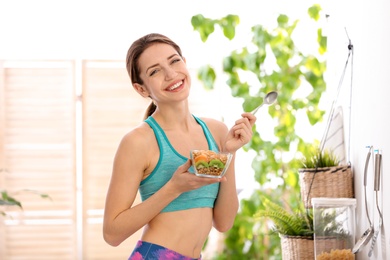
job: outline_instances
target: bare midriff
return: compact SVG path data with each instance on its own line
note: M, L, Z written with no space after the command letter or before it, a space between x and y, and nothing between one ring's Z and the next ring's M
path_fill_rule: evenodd
M184 255L192 258L196 258L200 257L201 251L212 227L212 220L213 208L196 208L194 209L162 213L157 216L145 227L141 240L160 245Z

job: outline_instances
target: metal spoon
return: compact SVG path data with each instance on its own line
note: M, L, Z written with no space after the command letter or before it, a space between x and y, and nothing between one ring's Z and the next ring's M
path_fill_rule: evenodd
M375 173L374 186L374 190L376 194L376 205L379 216L380 217L378 229L376 229L374 234L372 238L372 241L370 249L368 256L371 257L373 253L374 247L376 242L383 223L383 217L382 212L379 206L378 197L378 192L380 189L381 169L382 158L382 154L378 152L375 156Z
M358 241L357 241L352 250L352 253L356 254L357 253L370 241L374 234L374 228L373 223L372 223L368 212L367 197L366 191L367 181L367 170L369 162L371 155L371 150L374 148L370 145L369 150L366 159L364 171L364 191L365 203L367 219L368 219L370 226L362 235Z
M270 105L274 103L276 101L278 94L276 91L272 91L268 93L267 93L262 104L260 105L251 112L254 115L259 109L259 108L263 106L264 105Z

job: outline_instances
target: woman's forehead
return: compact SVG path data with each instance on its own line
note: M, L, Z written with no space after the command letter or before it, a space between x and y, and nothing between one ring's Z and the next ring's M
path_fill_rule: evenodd
M140 56L139 60L139 64L141 68L146 68L154 64L157 64L166 61L171 57L174 55L178 55L177 51L171 45L163 43L156 43L146 48L142 54Z

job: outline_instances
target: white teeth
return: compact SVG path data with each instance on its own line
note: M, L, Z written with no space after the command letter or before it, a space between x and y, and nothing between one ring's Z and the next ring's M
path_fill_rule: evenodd
M182 82L179 82L177 83L168 89L170 91L171 91L181 86L182 84Z

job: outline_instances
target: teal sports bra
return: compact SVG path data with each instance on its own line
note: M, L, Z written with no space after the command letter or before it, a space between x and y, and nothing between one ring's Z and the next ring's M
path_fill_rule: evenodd
M171 144L162 128L158 124L153 117L148 117L145 121L153 129L160 151L160 156L157 165L148 177L141 181L139 189L142 201L146 200L165 185L170 179L179 166L185 163L188 159L177 152ZM193 190L183 193L164 208L161 212L169 212L204 207L213 208L219 189L219 183L216 183L207 185L195 190ZM194 116L195 120L200 124L207 140L209 149L218 152L219 150L217 145L213 137L206 124L200 119ZM194 172L192 165L188 172Z

